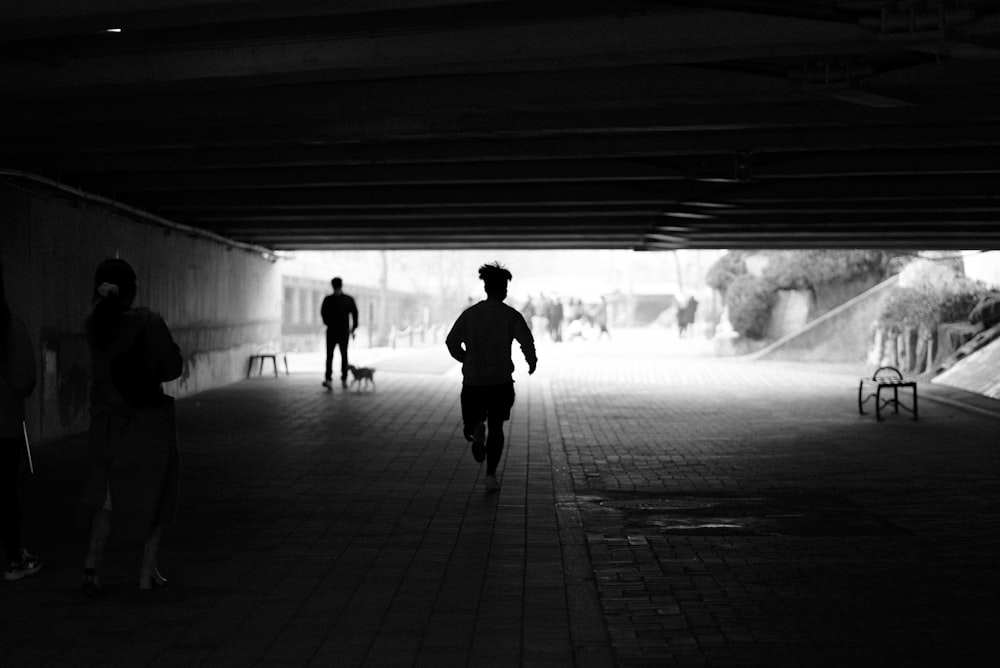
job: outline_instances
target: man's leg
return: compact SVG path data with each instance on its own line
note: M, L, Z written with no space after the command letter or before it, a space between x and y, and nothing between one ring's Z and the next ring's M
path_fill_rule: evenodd
M490 416L488 423L488 435L486 441L486 464L487 462L486 474L490 476L495 476L497 468L503 452L504 444L504 419Z
M343 336L338 343L340 348L341 364L341 380L343 388L347 386L347 380L349 360L348 359L348 349L349 335Z
M326 332L326 353L323 385L329 388L332 377L332 362L333 350L335 343L335 339L329 327Z
M485 422L487 417L486 404L483 399L483 388L463 386L461 397L461 401L463 420L463 434L467 440L472 442L472 453L475 461L480 462L484 461L486 453L485 444Z
M488 492L498 490L500 486L496 476L496 471L503 452L504 442L504 423L510 419L510 411L513 405L515 396L513 383L491 387L488 408L488 435L486 441L486 454L487 468L484 483Z

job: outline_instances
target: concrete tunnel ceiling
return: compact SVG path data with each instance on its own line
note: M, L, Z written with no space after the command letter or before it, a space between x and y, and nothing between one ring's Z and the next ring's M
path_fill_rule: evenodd
M909 2L778 0L683 2L536 2L416 0L250 3L239 0L92 0L86 3L7 2L0 7L0 179L28 184L35 174L228 239L273 249L490 248L1000 248L1000 1Z

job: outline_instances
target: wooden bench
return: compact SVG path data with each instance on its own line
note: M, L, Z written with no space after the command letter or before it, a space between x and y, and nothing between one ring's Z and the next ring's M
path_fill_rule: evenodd
M858 388L858 406L860 414L864 414L864 404L870 399L875 398L875 413L878 421L882 421L882 408L892 405L897 414L901 408L912 413L914 421L918 419L917 385L916 381L906 381L899 370L890 366L885 366L877 369L871 378L861 377ZM912 406L907 406L899 401L899 388L910 388L912 395ZM892 398L882 399L881 395L882 389L892 389Z
M270 360L273 365L275 377L278 377L277 357L281 356L283 360L286 375L289 375L287 360L286 355L273 349L265 348L250 356L247 373L247 378L250 378L255 363L259 363L259 367L258 376L262 375L266 360Z

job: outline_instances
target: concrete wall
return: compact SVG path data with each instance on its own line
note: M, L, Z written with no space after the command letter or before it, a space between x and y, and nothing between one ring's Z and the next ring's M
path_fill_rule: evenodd
M955 362L952 366L933 378L931 382L978 393L991 398L1000 400L1000 337L971 353L965 357ZM983 336L990 336L990 332L984 332Z
M767 337L774 340L782 338L801 329L809 319L809 315L813 308L813 296L810 290L779 290L775 302L772 307Z
M811 320L815 319L830 311L840 307L855 297L864 293L881 282L879 275L871 274L843 282L827 283L817 287L809 318Z
M898 276L894 276L810 322L800 330L771 344L754 355L756 359L844 361L864 361L868 351L872 324L876 321L891 290L898 282Z
M167 385L167 392L178 397L233 382L245 376L248 355L262 346L279 340L281 321L281 277L275 263L262 254L153 224L145 219L59 191L15 187L0 183L0 252L10 306L25 319L36 347L40 382L28 405L28 428L38 442L86 430L89 374L89 359L84 334L84 322L90 310L93 272L100 260L117 255L130 262L138 274L137 305L145 305L164 315L185 358L183 377Z
M769 339L777 340L796 333L810 321L818 318L870 289L879 283L877 276L871 275L844 282L829 283L818 286L815 291L805 290L779 290L776 301L772 308L768 335Z

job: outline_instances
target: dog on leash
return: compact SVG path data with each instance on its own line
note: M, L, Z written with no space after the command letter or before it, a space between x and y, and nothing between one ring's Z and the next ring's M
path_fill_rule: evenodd
M358 384L358 391L370 384L371 388L374 389L375 387L374 377L375 369L368 367L357 367L349 364L348 369L351 373L353 377L350 385Z

